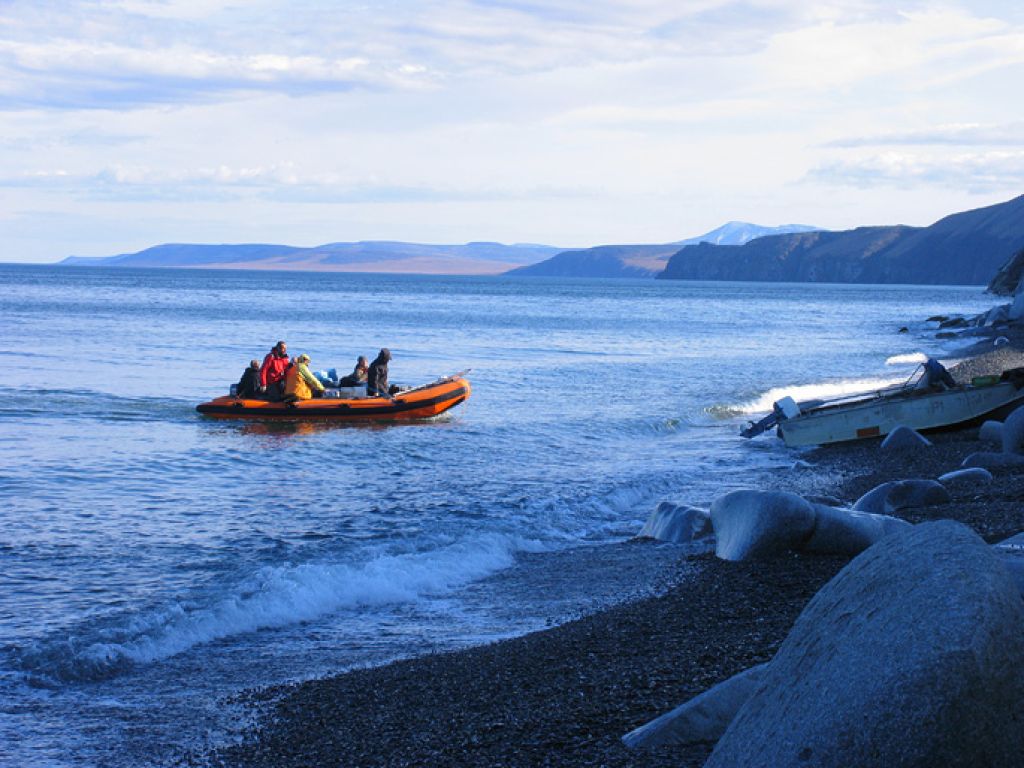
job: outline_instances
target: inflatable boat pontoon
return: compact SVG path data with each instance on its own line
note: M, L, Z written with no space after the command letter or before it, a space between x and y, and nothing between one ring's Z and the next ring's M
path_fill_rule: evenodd
M399 421L425 419L437 416L465 401L471 394L470 384L462 375L456 374L419 387L399 392L391 398L378 396L371 397L355 395L360 388L337 391L328 390L328 395L337 392L340 396L309 399L290 404L265 400L222 396L197 406L196 410L203 415L220 418L279 419L301 419L343 421Z

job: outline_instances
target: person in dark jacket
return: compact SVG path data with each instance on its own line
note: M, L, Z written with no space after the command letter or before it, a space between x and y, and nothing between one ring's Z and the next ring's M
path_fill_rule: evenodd
M237 385L236 395L240 398L252 398L258 393L260 384L259 381L260 361L256 360L251 360L249 367L243 373Z
M939 361L934 358L929 357L923 365L924 369L922 376L917 385L917 389L952 389L956 387L956 382L948 371Z
M367 377L367 395L371 397L376 395L390 397L388 378L388 364L391 359L391 354L388 348L382 348L373 362L369 366Z
M359 356L352 374L344 377L339 381L339 386L344 387L352 387L367 383L368 371L368 364L366 356Z
M280 400L284 393L284 381L285 373L291 362L287 354L287 347L285 341L279 341L265 358L259 370L259 382L262 392L266 393L268 398L272 400Z

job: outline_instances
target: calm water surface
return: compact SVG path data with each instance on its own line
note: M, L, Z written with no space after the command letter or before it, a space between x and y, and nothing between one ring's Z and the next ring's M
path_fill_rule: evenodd
M937 313L982 311L993 303L977 288L774 285L637 281L403 277L0 266L0 355L5 367L0 404L0 764L70 766L167 764L188 750L233 737L247 713L231 705L231 694L247 687L320 675L344 668L512 635L651 587L660 569L677 556L670 548L619 548L660 500L703 504L794 460L775 440L742 441L737 428L784 391L817 396L907 378L916 353L956 354L937 346L923 319ZM249 359L262 356L278 338L313 358L313 368L350 368L357 355L392 348L391 380L412 384L470 367L474 393L468 404L431 423L385 427L228 423L200 418L193 407L235 382Z

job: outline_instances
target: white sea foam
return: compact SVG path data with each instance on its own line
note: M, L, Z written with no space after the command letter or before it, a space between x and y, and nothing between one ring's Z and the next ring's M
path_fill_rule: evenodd
M928 356L921 352L893 355L886 359L886 365L899 365L920 364L926 362Z
M206 606L189 606L179 603L134 618L128 625L104 632L104 639L93 642L68 658L65 649L42 648L28 665L45 674L74 679L110 676L119 669L165 659L202 644L253 631L286 626L316 619L332 612L359 607L412 602L428 596L443 595L460 586L485 577L511 565L516 551L539 549L538 543L495 534L468 541L462 541L428 552L381 556L361 566L329 563L265 567L226 596Z
M798 402L809 400L838 398L859 393L874 391L906 382L906 376L895 378L861 378L773 388L763 393L754 399L736 406L733 411L743 414L755 414L770 411L774 402L788 395Z

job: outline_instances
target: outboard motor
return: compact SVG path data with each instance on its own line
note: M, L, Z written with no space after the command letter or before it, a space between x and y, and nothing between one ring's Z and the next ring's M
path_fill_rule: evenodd
M798 417L801 413L801 409L791 397L787 396L777 401L773 404L773 412L778 416L778 420L783 420Z
M772 412L759 421L750 423L740 431L741 437L752 438L764 433L782 421L799 416L801 412L800 408L791 397L786 396L774 403Z

